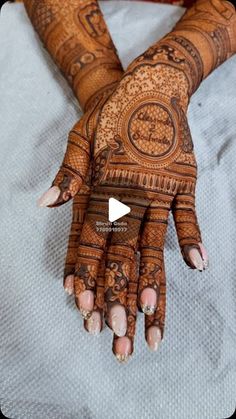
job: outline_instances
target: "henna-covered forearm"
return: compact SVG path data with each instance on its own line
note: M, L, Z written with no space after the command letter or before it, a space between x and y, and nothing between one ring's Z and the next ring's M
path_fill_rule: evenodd
M223 0L198 0L183 16L170 33L159 41L151 46L148 50L134 61L127 69L131 71L142 62L142 64L154 63L163 63L182 71L184 74L188 84L188 98L192 95L200 85L201 81L205 78L216 68L230 57L236 52L236 15L235 8L231 2Z
M120 79L123 70L107 27L97 1L93 0L72 0L69 2L64 2L60 0L24 0L24 4L31 21L46 48L72 87L74 92L82 107L85 111L91 106L94 101L99 101L99 96L108 93Z

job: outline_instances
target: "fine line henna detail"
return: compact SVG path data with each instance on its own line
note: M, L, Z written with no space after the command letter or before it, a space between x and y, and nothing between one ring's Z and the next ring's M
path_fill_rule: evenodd
M93 0L72 0L66 2L59 0L24 0L24 4L30 19L41 40L57 65L71 86L83 110L89 109L95 102L99 101L99 97L109 92L120 79L123 72L122 66L113 43L97 1Z
M139 292L148 286L156 290L158 300L160 293L161 268L163 261L163 249L169 210L173 210L180 245L184 253L185 246L194 246L201 252L199 245L201 238L195 211L195 191L197 175L197 166L186 115L190 97L205 77L225 59L232 55L235 50L232 35L235 30L235 12L232 6L227 2L200 0L190 9L172 32L141 55L129 66L117 88L104 105L100 114L93 148L94 164L93 191L91 195L88 213L82 230L83 240L79 247L79 256L77 260L77 270L82 265L94 264L96 270L99 263L99 251L101 255L106 244L106 237L101 235L96 244L83 231L93 224L100 213L105 214L105 206L102 212L95 208L102 207L111 195L132 208L130 214L124 217L129 233L113 233L107 256L105 291L106 306L109 311L114 303L126 304L127 295L127 279L130 271L129 262L133 257L143 219L143 229L148 239L141 239L141 267L139 281ZM79 295L81 286L85 283L83 275L78 275L76 288ZM105 153L106 159L101 166L101 156ZM199 32L205 41L199 43ZM150 234L155 230L155 238L160 237L154 240ZM93 238L98 234L94 230Z
M203 78L225 59L232 55L234 48L226 42L228 37L223 38L222 47L226 44L227 54L216 52L211 62L206 61L207 44L209 49L213 46L221 49L220 37L216 37L217 41L206 43L203 52L195 38L188 37L187 25L183 35L174 31L169 35L176 37L172 39L165 39L165 45L159 44L158 60L155 55L155 44L154 51L150 49L140 66L135 60L133 73L131 65L120 85L124 86L123 80L127 77L127 88L119 101L112 102L120 86L104 106L101 114L94 144L95 158L95 168L99 168L94 184L99 196L104 196L104 185L108 197L110 188L116 188L119 197L120 190L125 199L132 199L133 195L127 195L127 190L135 191L134 207L140 207L140 199L144 190L145 200L153 199L152 193L158 194L158 202L152 202L154 206L149 221L147 231L152 229L153 223L162 224L167 221L160 211L174 209L175 219L180 241L184 250L183 239L195 244L196 248L202 249L198 246L200 234L196 219L194 204L195 177L196 164L192 149L192 143L186 118L187 106L191 95L196 89ZM115 126L113 138L104 141L98 134L103 116L111 121L118 107L128 114L119 116L115 114L115 118L122 121L128 121L129 128L120 128L122 124ZM160 271L163 249L155 249L155 256L150 245L146 268L148 280L153 280L153 275ZM157 86L158 96L149 96L149 74L151 74L150 83ZM119 240L114 240L113 256L117 249L119 255L125 250ZM213 2L212 12L216 23L218 18L216 11L221 2ZM234 33L235 20L231 18L226 27ZM131 110L126 99L129 95L134 98ZM135 94L137 98L137 105L142 106L145 112L140 114L135 103ZM116 271L117 279L124 272L123 267L119 264L121 268ZM127 242L133 252L134 247L131 236ZM158 126L159 137L154 135L154 126ZM136 231L138 223L129 221ZM199 2L201 13L204 8L204 2ZM109 294L113 298L119 300L119 295ZM183 232L190 231L190 237L185 233L182 238ZM157 167L159 170L157 174L153 173ZM157 158L157 163L153 163L153 158ZM110 266L115 261L110 258ZM153 68L160 73L154 74ZM161 284L156 281L157 289ZM196 8L196 19L199 14ZM110 134L107 129L105 136ZM125 135L120 135L120 129ZM162 239L165 233L160 233ZM188 32L196 33L192 29ZM144 95L140 97L140 90ZM232 12L231 5L228 10ZM190 16L193 21L195 16ZM107 159L102 158L105 154Z

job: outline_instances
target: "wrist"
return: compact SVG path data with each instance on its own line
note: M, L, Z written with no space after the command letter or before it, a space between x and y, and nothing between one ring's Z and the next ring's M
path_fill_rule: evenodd
M155 66L157 72L161 65L176 69L176 77L175 84L182 96L182 83L179 79L178 73L183 72L188 86L187 98L189 99L199 86L202 80L208 76L212 71L236 52L236 14L234 6L229 1L213 0L198 0L194 6L187 11L171 32L162 39L153 45L141 55L128 67L127 71L131 72L137 67L145 65ZM166 70L168 83L168 72Z
M236 52L236 15L235 8L231 2L223 0L198 0L194 6L186 12L179 22L176 25L170 35L179 37L184 39L188 42L192 44L193 48L198 55L202 63L202 69L198 69L203 72L198 78L204 79L216 68L230 57Z

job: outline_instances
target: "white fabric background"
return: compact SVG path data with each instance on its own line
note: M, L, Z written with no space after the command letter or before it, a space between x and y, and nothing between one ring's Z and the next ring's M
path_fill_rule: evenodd
M136 417L140 419L219 419L231 416L235 409L236 395L236 282L235 274L236 234L235 208L236 192L236 123L235 119L236 101L236 57L232 58L206 80L192 99L189 111L189 116L199 168L199 178L197 192L197 207L205 244L210 256L210 270L205 273L193 272L182 262L172 221L169 226L166 249L168 292L165 339L157 353L153 354L148 350L143 337L143 317L139 315L134 358L126 365L119 365L111 353L112 333L107 329L97 338L88 335L82 328L82 321L72 300L64 294L62 283L63 270L71 216L71 203L54 210L37 208L35 201L49 186L63 157L68 132L79 116L76 102L69 87L39 42L21 5L6 4L1 11L0 26L0 232L1 282L0 305L1 324L0 367L0 394L2 411L8 418L39 419L47 418L76 419L132 419ZM184 11L180 8L171 6L113 1L101 3L106 19L124 65L170 29Z

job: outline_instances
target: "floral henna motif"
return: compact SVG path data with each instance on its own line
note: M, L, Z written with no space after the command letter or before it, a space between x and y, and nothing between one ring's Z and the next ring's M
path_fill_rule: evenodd
M137 304L138 282L139 260L139 256L137 252L135 252L133 259L130 263L129 278L127 290L126 312L127 314L127 326L126 337L130 338L131 346L131 354L133 353L134 347L134 341L136 325L137 309ZM115 343L118 337L114 334L113 343L113 351L116 355L114 348L115 348Z
M145 315L145 335L147 340L147 336L148 328L152 326L155 326L159 328L161 332L161 336L163 340L164 335L165 325L166 305L166 285L165 276L163 273L162 280L160 286L160 292L158 305L157 309L155 313L149 316Z
M129 271L130 267L127 262L112 262L108 261L107 264L105 274L105 292L106 310L111 307L114 303L119 303L126 306L127 286L129 279Z

